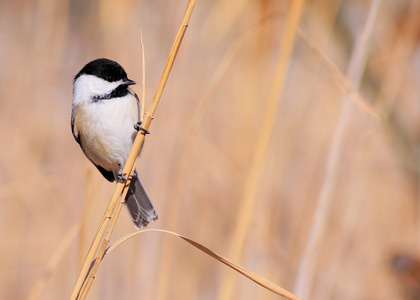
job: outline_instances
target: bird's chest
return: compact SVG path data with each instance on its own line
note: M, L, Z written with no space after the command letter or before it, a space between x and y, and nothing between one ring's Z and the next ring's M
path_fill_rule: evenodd
M86 154L91 160L109 170L116 168L116 164L120 163L126 159L132 144L132 136L135 131L133 126L138 120L138 106L135 98L126 97L114 99L104 100L75 108L77 110L75 121L76 130L79 134L81 144Z
M92 131L101 130L110 135L127 135L134 131L133 125L138 121L138 107L136 101L133 97L125 97L121 98L100 101L92 104L88 107L88 111L85 117L92 119L99 128L92 128Z

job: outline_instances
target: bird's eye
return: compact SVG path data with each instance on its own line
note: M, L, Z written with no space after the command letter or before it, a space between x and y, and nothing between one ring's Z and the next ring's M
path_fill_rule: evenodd
M107 76L106 79L106 81L111 82L113 81L111 76Z

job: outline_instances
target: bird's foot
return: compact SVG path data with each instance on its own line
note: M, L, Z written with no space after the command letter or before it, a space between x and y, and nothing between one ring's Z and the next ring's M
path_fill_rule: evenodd
M123 175L121 171L120 170L117 174L117 178L119 182L125 182L129 179L127 177Z
M135 124L134 125L134 129L137 131L141 131L141 134L146 135L146 134L150 134L150 132L142 127L141 125L142 123L143 122L139 121Z
M130 179L131 180L135 179L137 178L137 174L135 173L134 172L131 176L127 176L129 177L123 175L121 171L120 170L117 174L117 178L119 182L125 182Z

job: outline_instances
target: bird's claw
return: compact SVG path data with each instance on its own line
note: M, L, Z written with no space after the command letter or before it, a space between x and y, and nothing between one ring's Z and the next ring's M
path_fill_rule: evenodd
M139 121L135 124L134 125L134 129L137 131L141 131L141 134L146 135L146 134L150 134L150 132L142 127L141 125L142 123L143 122Z
M125 182L129 179L127 177L122 174L122 172L118 172L117 175L118 181L121 182Z
M121 182L125 182L130 179L130 180L138 178L137 177L137 176L134 172L131 176L127 176L129 177L123 175L122 172L118 172L117 175L118 181Z

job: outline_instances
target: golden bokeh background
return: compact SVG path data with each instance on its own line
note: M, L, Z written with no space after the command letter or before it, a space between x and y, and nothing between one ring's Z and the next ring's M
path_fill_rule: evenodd
M297 33L287 25L297 1L255 0L199 0L197 4L137 166L159 213L159 220L147 228L170 229L187 236L306 299L420 299L420 281L415 261L420 245L420 147L420 2L416 0L349 1L315 0L304 2ZM146 66L146 107L150 102L186 6L186 1L153 0L23 1L0 1L0 246L0 299L67 299L74 285L81 262L115 187L106 181L86 159L71 135L70 122L73 76L91 59L106 57L118 61L126 70L130 78L141 84L142 71L141 39L144 43ZM106 257L99 270L88 299L279 299L271 293L182 241L151 231L129 240ZM292 54L283 66L287 72L284 80L277 80L275 75L287 34L293 34ZM110 243L135 229L124 211ZM270 91L278 87L282 92L275 100L274 110L270 110ZM392 264L395 255L403 255L409 263L403 266ZM253 212L248 223L237 223L246 218L247 209ZM238 230L244 230L244 239L235 240ZM133 89L141 95L139 83ZM274 122L266 121L271 112Z

